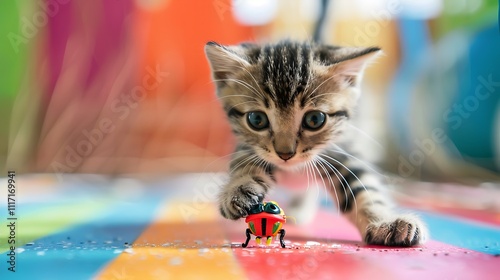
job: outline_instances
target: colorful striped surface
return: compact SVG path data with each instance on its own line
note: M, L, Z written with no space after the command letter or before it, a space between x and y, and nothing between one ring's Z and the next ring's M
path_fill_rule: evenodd
M132 180L112 180L106 181L70 180L44 187L37 178L18 177L15 273L8 270L9 248L6 243L7 206L2 198L0 221L2 225L0 245L0 279L264 279L497 279L500 266L500 226L497 213L480 213L476 210L432 211L419 211L431 229L432 240L422 246L410 248L390 248L364 245L359 239L359 234L347 221L328 208L322 208L310 225L285 224L287 248L283 249L276 242L269 246L257 246L253 239L247 248L241 248L241 242L245 240L245 223L224 220L219 217L217 208L212 202L214 188L210 178L197 175L189 175L147 184Z

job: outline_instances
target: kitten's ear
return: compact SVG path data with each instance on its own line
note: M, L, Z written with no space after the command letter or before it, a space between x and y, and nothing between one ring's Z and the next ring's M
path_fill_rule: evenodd
M329 74L341 75L350 86L357 86L360 79L367 64L382 53L381 49L377 47L361 48L348 47L342 48L335 48L337 47L331 49L330 61L331 63L328 70Z
M214 42L208 42L205 46L205 52L209 62L211 69L213 77L216 80L227 79L243 68L241 67L246 67L250 65L246 58L243 47L239 46L223 46Z

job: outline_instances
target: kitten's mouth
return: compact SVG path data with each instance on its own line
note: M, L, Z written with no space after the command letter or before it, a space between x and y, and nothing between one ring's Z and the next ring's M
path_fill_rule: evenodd
M283 155L281 156L275 153L271 153L270 151L256 151L260 158L269 163L275 166L279 169L290 171L299 169L305 165L309 158L303 154L296 153L292 156L286 159L283 159Z
M276 166L281 169L287 170L291 170L299 168L304 165L306 161L305 160L301 160L299 157L295 156L294 157L284 160L280 158L276 157L271 159L270 162Z

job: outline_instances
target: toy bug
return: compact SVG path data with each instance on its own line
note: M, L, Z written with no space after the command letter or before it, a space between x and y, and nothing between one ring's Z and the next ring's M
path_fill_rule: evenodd
M285 230L281 228L286 221L286 217L283 210L278 205L276 202L271 201L269 202L260 203L254 206L249 210L249 214L246 218L245 222L249 225L246 231L246 241L241 246L246 249L252 234L256 236L256 243L260 244L262 237L267 237L266 245L270 245L273 237L279 234L280 246L285 249L284 235L285 237Z

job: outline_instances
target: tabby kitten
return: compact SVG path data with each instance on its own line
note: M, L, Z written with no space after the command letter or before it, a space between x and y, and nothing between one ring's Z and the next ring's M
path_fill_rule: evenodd
M207 43L205 49L219 97L238 142L236 150L230 164L230 180L223 188L219 196L220 212L226 218L235 220L246 216L253 205L263 201L266 194L276 183L276 172L296 172L305 169L308 176L315 174L320 182L324 182L342 212L356 225L366 243L393 246L410 246L423 243L427 236L427 230L421 221L413 215L398 213L384 190L384 184L380 178L368 170L359 160L343 149L340 139L355 108L358 97L361 76L367 62L381 52L377 47L365 48L338 47L304 42L282 41L275 44L260 45L252 44L243 44L235 46L225 46L212 42Z

